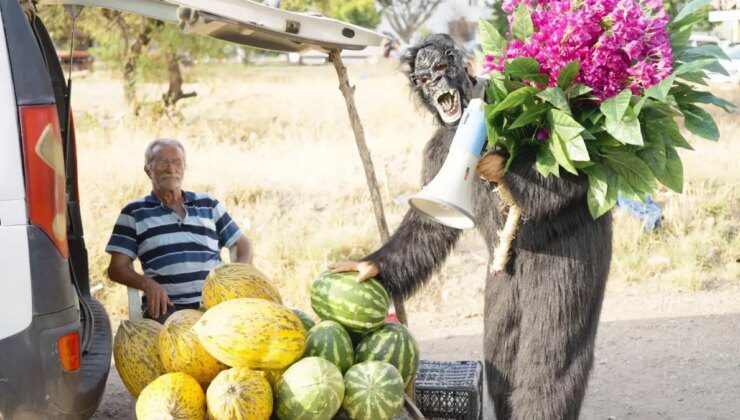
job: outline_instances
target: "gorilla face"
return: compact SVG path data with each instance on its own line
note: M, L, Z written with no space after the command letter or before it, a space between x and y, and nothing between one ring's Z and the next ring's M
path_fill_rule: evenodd
M408 73L413 87L426 107L435 114L439 121L445 125L457 125L471 97L472 82L466 68L463 55L449 36L440 34L427 37L417 47L413 47L406 51L404 59L410 69Z

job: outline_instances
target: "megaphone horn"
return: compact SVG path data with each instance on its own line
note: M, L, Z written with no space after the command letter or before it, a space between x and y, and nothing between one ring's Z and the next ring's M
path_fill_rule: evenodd
M419 192L408 198L410 206L428 218L444 225L459 229L470 229L476 227L472 212L472 183L475 176L475 171L487 138L486 124L484 111L485 105L483 100L474 97L469 103L462 116L444 163L436 176Z

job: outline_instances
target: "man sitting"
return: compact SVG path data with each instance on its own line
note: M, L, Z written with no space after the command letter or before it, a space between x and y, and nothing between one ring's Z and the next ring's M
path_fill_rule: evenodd
M230 216L223 205L210 194L189 192L181 190L186 164L186 156L184 148L178 140L158 139L149 144L145 153L145 172L152 182L152 193L126 205L119 216L106 249L111 256L108 273L111 280L143 291L142 305L144 316L162 323L174 312L181 309L196 309L200 306L203 284L210 270L221 263L220 252L222 247L231 248L236 246L236 262L252 263L253 254L250 242ZM133 261L139 258L145 274L139 274L134 270Z

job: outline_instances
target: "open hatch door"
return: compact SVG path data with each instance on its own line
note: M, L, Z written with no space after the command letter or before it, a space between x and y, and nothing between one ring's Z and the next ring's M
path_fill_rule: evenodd
M37 0L38 4L74 5L99 7L133 13L175 24L179 24L185 34L196 34L263 49L287 52L302 52L312 49L327 52L333 49L361 50L368 46L380 45L384 37L376 32L351 24L312 13L290 12L247 0Z

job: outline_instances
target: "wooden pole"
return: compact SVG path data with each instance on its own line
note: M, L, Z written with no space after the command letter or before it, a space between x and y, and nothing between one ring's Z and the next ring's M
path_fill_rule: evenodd
M338 75L340 83L339 87L345 99L346 105L359 152L363 165L368 186L371 196L375 217L382 243L386 243L390 237L383 209L382 200L369 150L368 149L365 140L364 130L355 105L354 96L355 87L350 85L348 80L346 68L341 59L340 50L332 50L330 53L330 60L333 64ZM393 296L394 305L398 319L403 324L408 326L408 322L403 301L401 297Z

